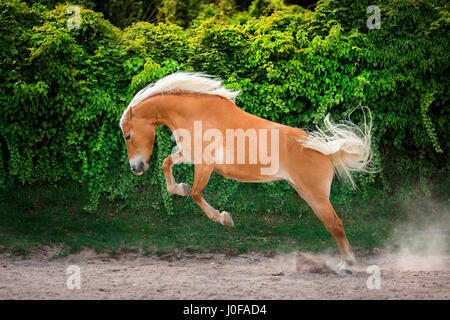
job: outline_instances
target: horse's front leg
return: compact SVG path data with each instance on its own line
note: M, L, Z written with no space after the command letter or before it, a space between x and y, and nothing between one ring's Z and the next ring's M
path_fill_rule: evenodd
M191 195L191 188L188 184L182 183L177 184L173 176L172 171L173 165L181 163L182 155L181 151L180 151L168 157L164 160L162 169L165 175L166 182L167 186L167 191L170 193L177 194L181 196L187 196Z
M199 164L195 166L194 182L192 190L192 197L193 201L197 203L203 210L211 220L218 222L224 225L230 226L234 226L231 214L225 211L220 212L207 203L204 199L202 195L202 191L206 186L209 180L211 174L213 170L213 165Z

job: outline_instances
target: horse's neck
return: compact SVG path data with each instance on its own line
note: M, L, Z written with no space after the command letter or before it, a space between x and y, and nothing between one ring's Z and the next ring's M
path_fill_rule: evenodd
M155 99L155 103L150 103L151 108L155 111L153 116L157 126L164 125L168 127L173 131L177 128L177 121L180 113L183 113L183 109L185 109L185 106L179 103L174 103L174 101L166 101L171 98L169 95L165 96L163 95L158 98L160 99Z
M202 100L195 100L203 97L200 95L196 97L187 99L182 95L174 95L168 94L166 95L161 95L148 102L148 107L152 108L157 126L161 125L165 125L173 131L174 130L181 127L186 127L187 122L194 121L202 118L203 111L206 111L200 106L205 104L200 101ZM223 98L218 98L217 104L221 102ZM231 112L234 109L230 109Z

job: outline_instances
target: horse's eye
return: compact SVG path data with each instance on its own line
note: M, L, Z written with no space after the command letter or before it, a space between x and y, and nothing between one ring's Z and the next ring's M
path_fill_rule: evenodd
M128 133L125 137L126 140L130 140L131 138L131 133Z

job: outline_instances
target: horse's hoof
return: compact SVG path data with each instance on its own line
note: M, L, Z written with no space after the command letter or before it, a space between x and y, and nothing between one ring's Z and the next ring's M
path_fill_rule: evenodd
M335 271L337 275L342 276L351 275L353 272L349 267L348 265L344 263L340 263L337 267Z
M227 226L234 227L234 223L230 213L225 211L222 211L220 215L222 216L223 220L222 224Z
M349 269L337 269L336 271L335 269L335 274L337 274L339 276L344 276L351 275L353 272Z
M191 195L192 190L190 186L188 184L184 184L183 182L182 186L185 193L186 196L187 194L187 196Z

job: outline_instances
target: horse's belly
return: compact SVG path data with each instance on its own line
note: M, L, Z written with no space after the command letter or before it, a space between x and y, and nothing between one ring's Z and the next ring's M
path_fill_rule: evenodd
M260 169L265 168L260 165L239 164L227 165L226 164L218 165L214 166L214 172L231 179L243 182L267 182L280 180L283 179L274 174L268 173Z

